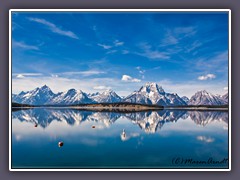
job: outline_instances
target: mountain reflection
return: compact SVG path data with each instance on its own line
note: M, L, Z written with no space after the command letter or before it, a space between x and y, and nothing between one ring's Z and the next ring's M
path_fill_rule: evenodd
M132 123L137 125L147 133L154 133L162 128L165 123L169 123L176 122L181 119L185 119L189 118L197 124L203 126L205 126L210 123L214 121L222 121L228 124L228 112L220 111L196 111L174 110L150 111L143 112L125 113L103 112L84 111L72 109L62 109L40 108L34 108L36 109L21 110L12 112L12 118L15 118L23 122L25 121L30 123L37 124L43 128L47 127L54 121L64 122L71 126L78 125L85 121L100 123L102 123L107 127L108 127L119 119L121 118L125 118L131 121Z

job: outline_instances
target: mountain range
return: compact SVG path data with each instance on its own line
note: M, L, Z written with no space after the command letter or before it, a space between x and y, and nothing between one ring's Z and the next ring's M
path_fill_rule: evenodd
M24 104L37 105L68 105L81 104L104 103L112 103L123 102L144 104L148 104L166 106L175 106L198 105L223 105L228 104L228 93L222 96L212 94L204 90L196 92L190 99L186 96L180 97L175 93L169 93L165 92L163 88L156 83L152 83L148 82L138 90L125 97L121 97L111 90L107 90L101 93L97 92L88 94L80 90L72 89L62 92L56 93L58 94L53 93L51 89L47 86L38 87L33 90L25 92L23 91L18 94L12 94L12 102Z

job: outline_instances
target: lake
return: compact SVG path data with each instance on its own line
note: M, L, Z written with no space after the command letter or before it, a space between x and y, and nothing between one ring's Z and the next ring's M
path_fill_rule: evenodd
M35 109L18 110L12 112L12 168L25 168L29 169L34 168L62 168L66 169L83 168L149 168L153 169L158 168L162 169L183 168L228 168L228 111L200 111L168 110L126 113L101 112L85 111L62 108L33 108ZM63 141L63 146L59 148L58 143Z

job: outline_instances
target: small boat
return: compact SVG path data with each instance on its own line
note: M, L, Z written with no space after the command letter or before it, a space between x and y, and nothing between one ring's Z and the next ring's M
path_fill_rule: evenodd
M94 124L92 127L93 128L95 128Z
M37 127L38 125L39 124L35 124L34 127Z

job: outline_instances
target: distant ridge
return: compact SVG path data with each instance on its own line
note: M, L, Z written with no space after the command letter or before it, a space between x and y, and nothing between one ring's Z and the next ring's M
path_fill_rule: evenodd
M12 101L20 104L37 105L69 105L86 104L109 103L118 103L122 102L129 103L142 104L164 106L176 106L199 105L224 105L228 104L228 93L222 96L214 95L204 90L203 91L199 91L195 94L189 99L186 97L180 97L175 93L169 93L165 92L163 88L156 83L152 82L148 82L137 91L135 91L129 95L124 97L120 97L117 93L112 90L108 90L101 93L97 92L96 93L88 94L80 90L72 89L62 92L56 93L58 94L53 93L51 89L46 85L34 89L30 91L23 91L18 94L12 94Z
M222 98L216 95L214 95L204 90L200 91L199 91L194 94L191 98L188 103L188 105L223 105L228 103Z

